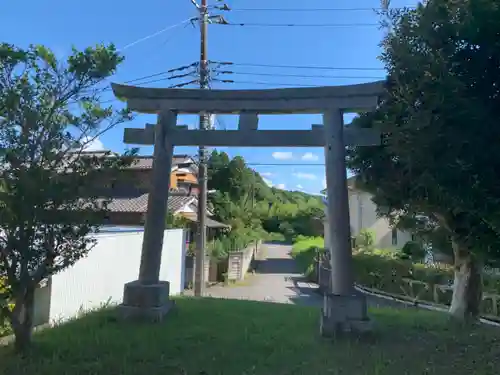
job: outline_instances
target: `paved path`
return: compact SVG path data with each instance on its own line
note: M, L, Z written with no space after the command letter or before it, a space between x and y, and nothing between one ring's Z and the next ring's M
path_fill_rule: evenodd
M317 286L304 281L302 275L298 272L294 261L289 254L291 246L287 245L265 244L266 249L263 252L266 258L258 261L256 275L249 275L247 279L241 285L227 286L214 286L206 290L207 296L236 299L245 299L283 303L296 303L317 305L322 303L322 298L316 291Z
M321 295L317 291L317 285L307 282L299 271L294 260L290 257L291 245L265 244L266 248L263 252L266 258L258 262L256 274L250 276L242 285L226 286L214 286L206 290L207 296L222 298L237 299L244 299L282 303L288 303L317 306L321 306L323 300ZM402 305L394 301L385 300L370 296L367 296L369 306L393 306L402 307Z

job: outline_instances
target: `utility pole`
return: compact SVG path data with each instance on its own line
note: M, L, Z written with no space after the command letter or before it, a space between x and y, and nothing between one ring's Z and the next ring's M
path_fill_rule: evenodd
M208 188L207 163L207 150L204 146L200 146L198 152L199 161L198 180L199 189L198 200L198 238L196 242L196 255L194 292L195 296L202 296L205 288L205 256L207 237L206 225L207 213L207 192ZM201 4L197 4L196 0L190 0L197 9L199 13L198 17L200 28L200 49L199 72L199 79L200 89L209 89L210 69L210 65L207 54L208 32L208 23L215 23L223 24L227 23L221 15L211 16L208 7L208 0L201 0ZM210 113L201 113L199 117L199 126L200 130L205 130L209 128ZM226 6L222 7L215 7L215 9L226 10L230 9Z
M199 161L198 180L199 189L198 198L198 210L197 214L198 218L198 237L196 242L195 275L194 292L195 296L203 296L205 287L205 273L206 229L207 191L207 171L206 148L200 145L198 152ZM207 0L202 0L200 6L193 0L192 1L199 11L200 39L200 62L199 60L200 89L208 89L208 82L209 76L207 56L207 50L208 14ZM204 131L207 127L208 119L208 114L202 113L199 117L199 128Z
M201 145L198 149L199 166L198 171L198 184L199 188L198 197L198 239L196 242L196 257L195 272L194 295L199 297L202 296L205 288L205 254L207 239L207 193L208 187L207 164L207 149ZM200 24L200 60L198 64L196 63L169 71L183 70L193 66L199 65L199 77L200 89L204 90L209 89L210 71L210 63L207 56L208 30L208 23L228 24L223 16L218 15L212 16L209 11L208 4L208 0L201 0L201 4L197 4L196 0L190 0L198 11L198 20ZM201 130L209 129L210 113L200 113L199 126ZM214 9L226 11L231 9L225 4L224 6L215 6ZM193 81L172 86L173 87L180 87L195 82ZM190 73L171 77L169 78L178 78L190 75Z

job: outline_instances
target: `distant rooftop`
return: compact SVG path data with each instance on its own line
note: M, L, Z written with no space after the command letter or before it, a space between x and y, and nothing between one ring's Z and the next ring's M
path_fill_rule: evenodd
M136 156L134 161L132 165L127 168L128 169L140 170L143 169L145 170L152 169L153 160L153 156ZM187 154L178 154L172 156L172 167L180 166L178 165L182 164L194 164L194 160L193 157ZM100 157L107 156L105 155L111 151L107 150L100 150L98 151L81 151L79 155L86 156L84 155Z

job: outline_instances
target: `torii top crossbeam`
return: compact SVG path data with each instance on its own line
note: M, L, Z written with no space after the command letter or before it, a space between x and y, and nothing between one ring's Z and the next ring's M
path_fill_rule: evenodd
M263 90L208 90L186 89L150 88L116 84L112 84L112 88L116 97L124 99L128 102L128 108L134 111L145 113L158 113L163 109L170 109L180 113L198 113L202 112L228 114L247 112L266 114L317 113L323 113L326 109L335 108L346 112L374 108L378 103L379 98L384 92L384 80L375 82L352 85L303 88L294 88Z

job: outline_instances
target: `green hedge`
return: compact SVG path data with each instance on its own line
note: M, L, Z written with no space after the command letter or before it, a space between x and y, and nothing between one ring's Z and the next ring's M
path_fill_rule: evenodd
M444 265L436 266L430 266L420 263L415 263L408 259L401 259L398 251L379 249L372 250L353 251L353 265L355 272L355 280L357 284L368 288L377 289L389 293L401 295L418 295L418 299L433 302L433 290L426 291L423 285L414 284L413 291L410 291L410 285L402 279L412 279L431 284L448 285L452 284L454 277L453 267ZM305 275L314 277L315 262L318 252L324 251L322 238L302 238L293 245L292 255ZM500 295L500 276L483 273L484 292ZM444 304L450 304L452 291L439 292L439 301ZM490 301L484 301L483 306L483 312L487 313L491 311Z
M293 245L291 255L297 262L300 268L302 273L309 277L314 273L315 267L315 261L317 253L324 247L324 239L320 237L312 237L298 236L295 243Z
M412 279L432 284L450 284L453 280L453 270L449 267L426 267L425 265L413 263L409 260L399 259L398 258L363 252L353 253L353 264L355 272L355 279L358 284L367 287L381 290L390 293L405 295L406 294L411 295L409 284L403 281L404 278ZM418 295L419 299L433 301L433 290L424 291L424 286L414 285L414 294ZM443 301L447 300L447 296L443 296Z
M286 240L285 235L279 232L266 232L266 234L264 236L264 240L267 241L285 242Z

